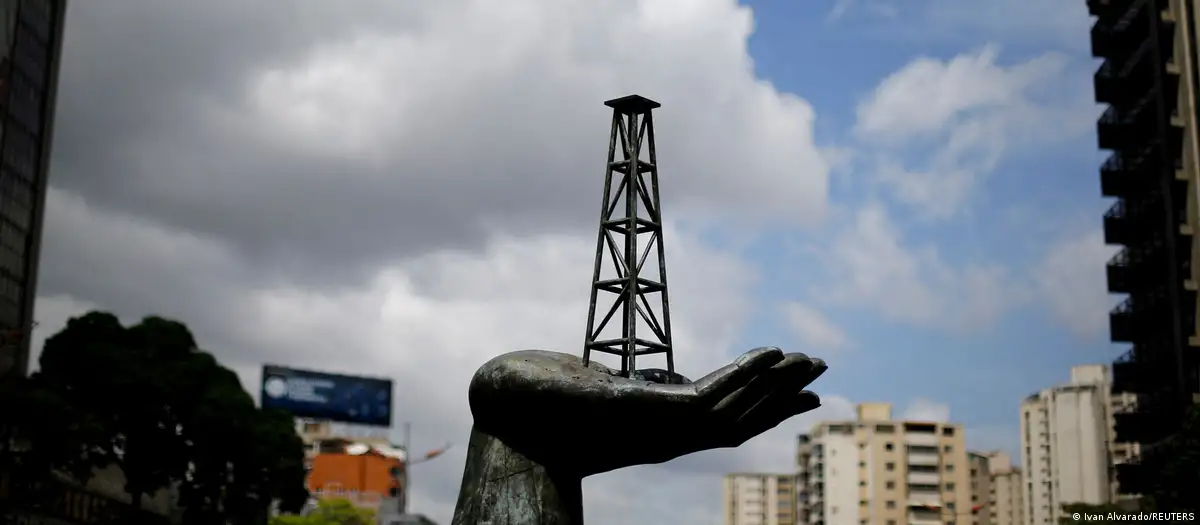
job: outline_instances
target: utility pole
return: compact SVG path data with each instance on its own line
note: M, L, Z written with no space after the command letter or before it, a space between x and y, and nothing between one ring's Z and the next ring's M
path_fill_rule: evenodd
M628 378L637 370L636 359L641 355L665 354L667 371L674 372L674 366L659 190L652 110L662 105L636 94L604 102L613 110L609 149L589 306L583 361L586 366L590 361L592 351L621 356L621 375ZM600 338L617 311L621 311L621 333L619 337ZM597 305L601 291L615 296L602 319L596 323ZM658 313L652 307L648 296L657 295ZM606 272L606 252L612 267ZM655 261L647 268L646 263L652 254Z
M411 468L414 458L412 451L411 434L411 422L404 422L404 448L405 452L404 469L404 477L402 489L402 497L400 507L400 514L408 514L410 507L409 502L410 488L412 476L411 472Z

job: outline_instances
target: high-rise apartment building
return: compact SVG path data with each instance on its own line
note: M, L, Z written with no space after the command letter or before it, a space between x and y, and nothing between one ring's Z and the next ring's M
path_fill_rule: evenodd
M971 525L992 525L991 509L988 503L992 489L989 463L990 459L988 455L968 451L968 458L970 469L970 497L973 508L979 507L972 516Z
M778 474L736 473L726 475L723 482L723 509L726 525L796 525L796 474Z
M0 376L26 373L28 366L30 332L34 323L33 312L38 272L45 199L66 4L66 0L0 0Z
M1200 156L1196 98L1200 88L1196 32L1197 3L1190 0L1087 0L1088 12L1097 18L1091 32L1092 55L1105 60L1094 76L1096 101L1110 105L1097 124L1099 148L1113 152L1100 169L1101 194L1118 198L1103 218L1105 242L1125 246L1107 265L1108 291L1129 296L1110 313L1111 340L1131 344L1130 351L1113 363L1114 387L1120 392L1137 393L1137 401L1115 415L1118 442L1144 444L1141 456L1116 466L1121 492L1136 494L1169 454L1154 454L1154 446L1179 430L1187 410L1196 403L1200 387L1200 339L1197 335L1197 291L1200 287L1200 254L1195 237L1200 221L1197 199Z
M989 510L988 515L992 525L1026 525L1028 522L1024 514L1025 507L1023 495L1025 486L1020 468L1014 467L1008 454L998 451L994 451L987 454L987 464L990 476L990 484L987 505Z
M1057 523L1063 504L1076 503L1101 504L1113 501L1116 493L1113 476L1114 464L1136 457L1136 447L1129 444L1114 444L1114 414L1132 401L1129 394L1113 394L1111 381L1107 367L1100 365L1083 365L1071 368L1070 383L1046 389L1027 398L1021 405L1021 444L1022 464L1025 475L1025 513L1033 525Z
M872 403L857 406L857 420L825 422L815 425L810 434L801 436L798 454L798 523L806 525L949 525L969 523L980 508L971 504L970 468L961 425L921 421L892 421L890 404Z

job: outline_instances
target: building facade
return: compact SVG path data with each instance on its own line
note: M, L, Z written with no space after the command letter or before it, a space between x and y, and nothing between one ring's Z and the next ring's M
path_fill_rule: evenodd
M953 525L970 523L981 506L971 505L970 468L961 425L947 423L891 420L891 404L871 403L857 406L857 420L818 423L808 435L800 436L797 479L798 523L806 525Z
M991 482L990 467L990 459L989 455L968 451L968 460L970 467L970 490L972 507L977 509L972 516L971 525L992 525L991 508L988 504L989 498L993 490Z
M735 473L726 475L723 481L723 507L724 521L726 525L795 525L797 505L796 498L796 475L790 474Z
M403 492L402 487L403 461L368 448L362 451L335 453L321 452L313 458L307 479L307 488L315 499L335 498L345 499L357 506L374 510L382 523L389 523L390 518L398 518L402 514L401 503Z
M1024 496L1024 483L1021 469L1012 465L1012 461L1008 454L997 451L987 453L987 464L989 472L989 489L987 501L988 517L992 525L1024 525L1028 523L1025 513Z
M360 506L375 509L380 525L408 524L426 517L407 513L405 486L407 482L407 455L404 450L391 445L385 434L365 428L355 428L323 420L297 419L296 429L304 445L308 488L315 498L344 498Z
M1097 123L1098 147L1112 152L1100 170L1101 194L1118 199L1103 218L1105 242L1123 247L1106 266L1108 291L1129 296L1110 313L1111 340L1131 345L1129 351L1113 363L1114 389L1135 394L1138 400L1115 414L1117 442L1142 444L1141 455L1116 465L1120 492L1138 494L1147 478L1163 466L1164 455L1152 453L1154 446L1177 432L1200 391L1200 339L1197 335L1198 318L1197 291L1200 287L1200 249L1194 236L1200 223L1197 200L1200 153L1196 97L1200 89L1200 69L1197 62L1196 2L1188 0L1087 0L1088 11L1096 19L1091 31L1092 54L1104 61L1093 77L1096 100L1109 106Z
M10 374L26 374L28 367L30 333L35 322L33 316L40 255L44 212L66 4L66 0L0 0L0 147L0 377Z
M1021 442L1022 464L1025 475L1025 514L1032 525L1057 524L1063 504L1076 503L1101 504L1111 502L1115 493L1112 474L1117 454L1126 455L1131 449L1127 446L1110 446L1114 435L1113 421L1114 403L1118 406L1126 396L1112 394L1107 366L1099 365L1084 365L1071 368L1071 381L1067 384L1046 389L1027 398L1021 405Z

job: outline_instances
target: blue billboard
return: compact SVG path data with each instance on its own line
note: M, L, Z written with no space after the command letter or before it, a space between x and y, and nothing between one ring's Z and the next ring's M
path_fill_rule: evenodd
M281 409L297 417L374 426L390 426L392 411L392 381L387 379L360 377L309 371L273 365L265 365L262 372L261 404L264 409Z

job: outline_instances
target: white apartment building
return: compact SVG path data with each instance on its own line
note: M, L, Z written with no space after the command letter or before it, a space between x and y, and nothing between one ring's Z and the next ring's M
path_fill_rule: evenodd
M986 454L989 473L989 485L987 502L990 525L1024 525L1028 522L1025 515L1024 494L1025 487L1021 469L1013 466L1009 455L999 451L994 451Z
M798 525L968 525L981 507L971 504L969 464L961 425L947 423L916 421L892 421L890 404L872 403L857 406L857 420L825 422L815 425L810 434L800 436L797 485Z
M734 473L725 475L723 486L723 506L726 525L795 525L796 500L795 495L795 474Z
M1112 479L1112 465L1117 461L1124 461L1136 456L1136 449L1126 445L1114 446L1114 412L1132 402L1132 395L1111 395L1111 377L1105 365L1083 365L1071 368L1071 379L1069 383L1044 390L1027 398L1021 405L1021 462L1025 478L1025 515L1030 525L1050 525L1058 522L1063 504L1072 503L1104 504L1114 500L1117 490Z

